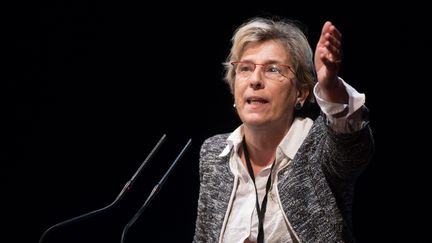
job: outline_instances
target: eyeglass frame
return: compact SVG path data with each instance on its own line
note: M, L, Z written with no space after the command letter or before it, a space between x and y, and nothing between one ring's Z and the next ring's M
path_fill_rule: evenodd
M276 65L288 68L288 70L290 70L296 77L296 74L291 67L292 66L282 64L274 63L263 64L259 64L251 62L234 61L230 64L233 65L235 74L236 74L237 76L236 65L243 63L250 64L254 65L254 67L250 75L256 70L256 66L259 65L263 66L264 67L272 65ZM284 77L284 78L289 79L288 77L281 73L282 72L277 71L277 73ZM268 78L265 74L264 72L264 76ZM248 78L251 76L247 77ZM271 79L270 77L269 79ZM273 78L272 80L274 80ZM277 79L276 81L278 81Z

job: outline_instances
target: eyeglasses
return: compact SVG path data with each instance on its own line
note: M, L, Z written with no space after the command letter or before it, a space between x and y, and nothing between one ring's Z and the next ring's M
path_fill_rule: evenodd
M262 70L264 74L265 77L272 80L281 81L285 78L287 78L289 71L290 71L294 74L295 74L291 67L287 65L277 64L273 63L265 64L257 64L250 62L241 62L237 61L235 62L231 62L231 63L234 67L235 72L237 77L241 79L246 79L250 77L251 75L255 70L257 65L259 65L263 66Z

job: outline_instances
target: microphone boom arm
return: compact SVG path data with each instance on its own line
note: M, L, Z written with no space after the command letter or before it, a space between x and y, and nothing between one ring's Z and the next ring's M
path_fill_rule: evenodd
M56 228L66 225L73 222L79 221L91 216L99 214L115 206L125 194L129 190L130 190L136 179L138 175L144 168L148 162L153 156L159 148L161 144L166 140L166 134L163 135L155 146L142 163L130 180L125 184L123 188L113 202L108 205L104 207L75 217L58 223L48 228L41 236L38 243L42 243L46 235Z
M162 178L154 187L142 206L141 207L137 212L125 226L122 233L121 239L121 243L123 243L125 239L127 231L132 225L138 219L145 209L160 190L166 180L168 176L171 172L172 170L188 148L190 146L192 139L189 139L187 143L174 161Z

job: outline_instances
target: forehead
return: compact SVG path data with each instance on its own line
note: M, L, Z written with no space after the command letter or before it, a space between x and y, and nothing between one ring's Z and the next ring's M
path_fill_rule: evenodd
M274 40L268 40L263 42L255 42L249 43L244 47L243 52L240 57L240 61L249 61L257 63L264 63L273 62L284 63L289 64L291 58L289 53L286 49L283 44L278 41Z

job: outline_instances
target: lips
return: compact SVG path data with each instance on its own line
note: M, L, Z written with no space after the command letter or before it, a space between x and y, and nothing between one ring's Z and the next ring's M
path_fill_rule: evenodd
M265 104L270 102L266 99L262 97L255 96L251 96L246 98L246 102L249 104Z

